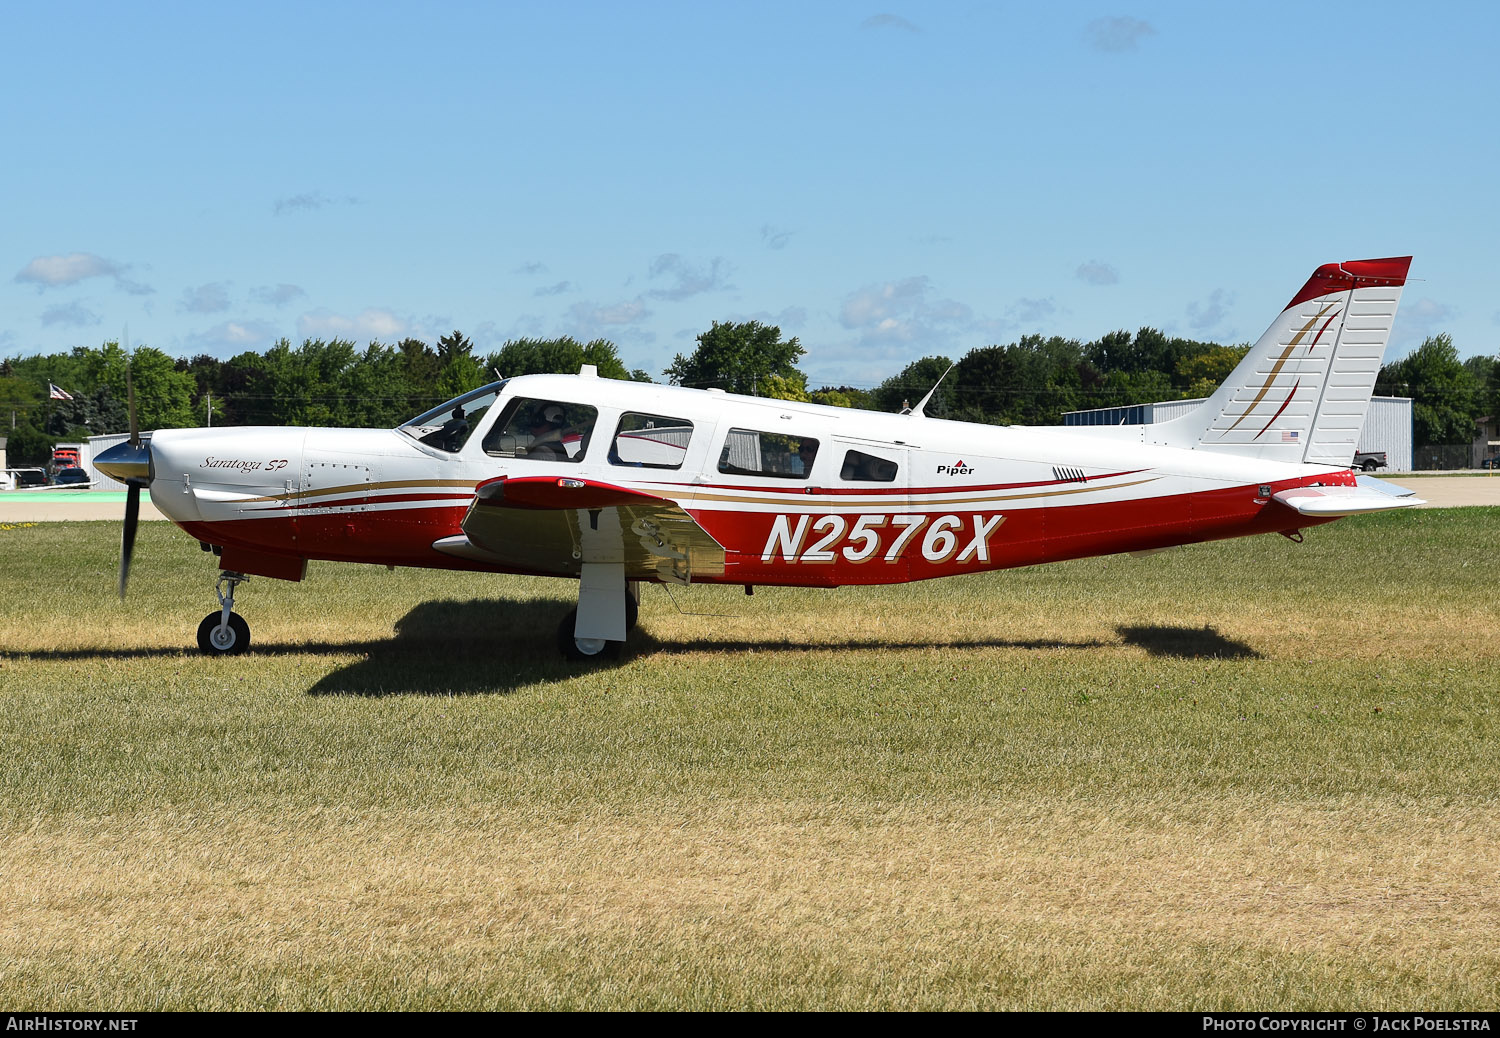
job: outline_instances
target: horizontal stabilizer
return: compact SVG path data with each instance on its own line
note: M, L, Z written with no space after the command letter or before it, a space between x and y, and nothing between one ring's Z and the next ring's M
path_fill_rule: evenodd
M1356 486L1297 487L1274 494L1274 500L1304 515L1319 517L1334 517L1361 514L1415 506L1427 503L1410 491L1386 482L1361 476Z

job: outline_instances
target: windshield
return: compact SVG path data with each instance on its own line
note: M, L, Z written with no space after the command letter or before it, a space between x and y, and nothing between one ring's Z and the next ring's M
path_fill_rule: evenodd
M478 426L486 412L507 384L508 380L503 380L469 392L428 411L400 425L399 430L427 445L449 452L457 452L463 447L473 430Z

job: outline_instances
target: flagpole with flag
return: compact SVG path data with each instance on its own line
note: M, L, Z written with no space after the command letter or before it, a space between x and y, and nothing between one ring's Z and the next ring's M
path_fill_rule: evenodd
M73 396L49 381L49 398L53 400L72 400Z

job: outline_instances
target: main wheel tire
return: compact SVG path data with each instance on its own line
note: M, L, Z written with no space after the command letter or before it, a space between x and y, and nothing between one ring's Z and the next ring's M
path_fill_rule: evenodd
M602 639L578 639L575 635L577 612L576 608L569 611L560 624L558 630L558 643L560 651L567 659L577 662L612 659L619 655L621 643Z
M206 616L200 624L197 633L198 646L203 653L216 656L241 654L246 650L250 643L250 634L247 622L236 613L229 613L227 626L221 623L222 611L214 611Z
M627 632L634 630L637 624L639 608L637 599L632 595L627 592L626 599L626 617L625 624Z

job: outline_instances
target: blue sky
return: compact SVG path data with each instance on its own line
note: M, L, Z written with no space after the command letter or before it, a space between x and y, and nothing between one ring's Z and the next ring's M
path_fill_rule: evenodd
M1037 332L1087 338L1144 325L1223 343L1254 340L1319 262L1407 254L1416 256L1388 359L1444 330L1465 355L1500 351L1498 10L1494 4L933 3L873 3L12 4L0 40L0 198L0 357L53 351L128 336L178 355L262 350L279 338L426 339L460 328L487 351L518 335L611 338L628 364L656 374L715 320L763 319L800 338L812 383L871 385L923 354L951 354Z

